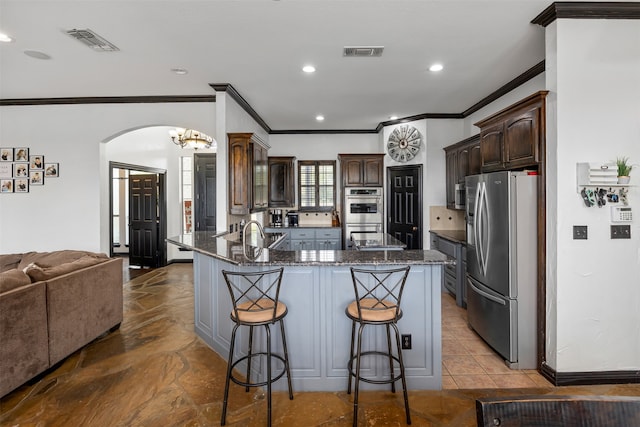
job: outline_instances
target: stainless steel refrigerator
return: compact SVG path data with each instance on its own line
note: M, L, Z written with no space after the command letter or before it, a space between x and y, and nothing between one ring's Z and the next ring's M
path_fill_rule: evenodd
M466 177L467 265L467 311L469 324L484 340L502 356L512 369L536 369L536 321L537 243L537 176L521 172L504 171Z

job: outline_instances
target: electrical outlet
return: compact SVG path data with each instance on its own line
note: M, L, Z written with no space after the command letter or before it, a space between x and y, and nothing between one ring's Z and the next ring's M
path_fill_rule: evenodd
M582 226L578 225L574 225L573 228L573 240L584 239L584 240L588 239L588 227L585 225Z
M611 225L611 239L630 239L631 237L631 230L630 225Z
M412 339L411 334L402 334L401 337L401 345L402 349L406 349L408 350L412 348Z

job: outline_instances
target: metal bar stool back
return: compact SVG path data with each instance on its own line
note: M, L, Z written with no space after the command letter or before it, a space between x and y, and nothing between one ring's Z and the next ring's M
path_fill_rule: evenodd
M245 387L246 392L251 387L258 387L267 386L267 398L268 426L271 426L272 401L271 396L271 384L286 374L288 383L289 398L293 399L289 361L283 320L288 311L286 305L279 300L283 271L283 267L273 270L253 272L240 272L222 271L231 299L233 308L229 316L234 323L231 337L221 419L221 425L225 425L230 381ZM234 360L234 350L237 330L241 326L249 326L249 339L247 355ZM261 381L251 381L251 372L252 360L266 355L266 377ZM271 353L271 335L270 324L280 323L280 330L282 338L283 355ZM254 352L253 347L254 327L264 326L266 339L266 351ZM240 378L234 375L234 367L245 361L247 365L246 378ZM272 375L272 361L275 358L283 364L283 369Z
M345 310L347 317L352 320L352 331L348 367L349 373L348 394L351 394L352 376L355 380L353 426L357 426L359 387L359 381L375 384L390 384L392 392L395 393L395 382L401 379L402 383L407 425L411 423L404 367L401 350L401 342L397 322L402 316L401 301L410 266L398 268L372 270L351 267L351 273L355 296L355 300L350 303ZM371 355L383 356L388 358L389 368L389 378L379 379L361 377L361 357ZM365 325L384 325L386 329L387 345L386 351L370 350L362 352L362 333ZM394 330L396 345L396 356L392 351L390 327ZM399 374L395 375L394 362L398 364ZM356 324L359 324L358 333L356 341ZM352 368L355 359L355 370Z

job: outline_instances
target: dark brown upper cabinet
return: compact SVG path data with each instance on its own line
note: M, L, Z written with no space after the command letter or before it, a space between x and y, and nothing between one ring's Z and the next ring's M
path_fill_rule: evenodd
M341 166L342 187L361 187L374 186L379 187L383 186L383 176L384 154L339 154L339 158Z
M228 133L229 153L229 214L242 215L266 210L268 203L268 191L267 148L251 133Z
M481 168L483 172L519 169L527 167L537 167L541 160L540 151L545 133L545 102L547 91L540 91L475 124L481 130L480 137Z
M456 209L455 196L455 188L456 184L464 184L466 176L473 175L481 173L480 139L480 135L476 135L444 148L445 152L446 166L446 193L447 207L450 209Z
M269 193L269 198L268 203L269 207L291 207L295 205L295 197L294 166L295 157L268 157Z

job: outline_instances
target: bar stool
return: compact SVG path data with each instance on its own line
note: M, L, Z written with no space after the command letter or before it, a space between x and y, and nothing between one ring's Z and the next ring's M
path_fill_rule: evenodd
M225 426L230 381L245 387L248 392L250 387L258 387L267 386L267 400L268 426L271 426L272 401L271 396L271 384L279 379L286 373L288 383L289 399L293 399L289 362L283 320L288 311L286 305L279 300L279 294L283 271L282 267L274 270L254 272L240 272L222 271L226 283L232 300L233 309L230 315L231 319L235 324L233 328L230 346L221 420L221 425ZM249 326L249 333L248 354L233 361L235 343L236 333L240 326ZM266 355L266 378L262 381L251 382L251 369L252 359ZM284 355L275 354L271 352L271 335L270 324L280 323ZM253 335L255 326L264 326L266 333L266 352L253 352ZM243 361L247 361L246 379L234 377L233 371L234 367ZM272 375L272 358L280 360L284 365L282 371Z
M359 383L361 381L373 384L391 384L391 390L395 394L395 382L401 379L402 383L407 424L411 424L404 366L401 349L401 342L397 322L402 316L400 305L402 295L410 267L406 266L401 268L373 270L351 268L351 272L355 295L355 300L348 305L345 311L347 316L352 320L352 329L350 351L350 356L348 364L349 375L348 394L351 394L351 388L352 376L355 380L353 426L357 426ZM384 379L363 378L360 374L362 356L369 355L385 356L389 362L389 379ZM365 325L386 325L387 345L386 351L362 351L362 335ZM390 327L394 328L397 350L397 355L392 354ZM394 360L399 366L399 376L394 374ZM359 323L357 345L355 341L356 323ZM354 356L354 343L357 348ZM352 369L355 358L355 371Z

